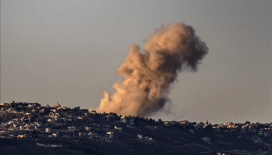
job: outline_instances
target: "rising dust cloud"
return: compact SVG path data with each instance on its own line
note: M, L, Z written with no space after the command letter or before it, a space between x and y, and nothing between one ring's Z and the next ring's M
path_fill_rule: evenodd
M105 112L107 113L112 112L123 115L142 116L149 116L163 109L167 103L168 98L167 98L170 88L170 84L174 82L179 72L186 70L196 71L197 67L200 62L208 52L208 49L205 42L201 41L198 36L196 36L193 27L181 23L173 23L166 26L162 26L158 29L155 30L155 34L150 35L144 44L144 49L141 53L140 47L136 44L131 45L129 48L129 52L124 61L117 70L118 74L125 78L113 84L114 91L112 95L104 91L104 98L101 99L100 106L95 110L98 112Z

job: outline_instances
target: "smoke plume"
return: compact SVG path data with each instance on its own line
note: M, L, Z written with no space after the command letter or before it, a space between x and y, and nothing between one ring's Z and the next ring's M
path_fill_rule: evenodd
M179 72L188 69L196 71L197 67L200 62L208 52L208 49L205 43L199 39L199 37L195 35L194 29L190 26L180 23L173 23L166 26L162 26L158 29L155 30L155 34L150 35L148 39L144 43L144 48L143 52L140 51L140 47L138 45L134 44L129 47L129 52L124 61L116 71L125 78L124 79L113 84L115 91L112 95L107 92L104 92L104 96L101 100L100 106L96 110L99 112L112 112L123 115L142 116L148 116L163 109L166 104L168 99L167 96L170 88L170 84L174 82Z

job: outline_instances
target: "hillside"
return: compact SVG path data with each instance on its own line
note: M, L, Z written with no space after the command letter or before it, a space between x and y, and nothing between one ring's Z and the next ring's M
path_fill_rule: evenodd
M141 117L126 116L113 113L98 113L94 111L89 112L87 109L80 109L80 107L68 108L56 103L54 107L46 106L42 106L38 103L32 103L12 102L10 103L1 103L0 106L0 140L1 154L11 154L15 155L28 154L51 154L53 155L76 154L156 154L160 155L167 154L238 154L272 154L271 124L253 123L248 122L242 123L233 123L231 122L219 124L203 123L190 122L186 120L180 121L166 121L149 119Z

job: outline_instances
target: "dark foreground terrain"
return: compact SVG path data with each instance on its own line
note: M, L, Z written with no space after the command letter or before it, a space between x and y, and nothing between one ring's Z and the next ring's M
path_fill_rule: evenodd
M272 155L272 147L271 124L253 123L248 122L242 123L233 123L231 122L219 124L203 123L190 122L186 120L182 121L166 121L149 119L140 117L127 116L123 116L112 113L97 113L94 111L90 111L77 107L72 109L61 106L57 103L52 107L48 106L44 107L37 103L13 103L4 103L0 104L0 155L29 155L33 154L46 155L68 155L76 154L78 155L91 154L97 155L102 154L127 154L125 155L152 154L160 155L169 154L177 154L192 155L196 154L211 155L249 155L253 154L260 155Z

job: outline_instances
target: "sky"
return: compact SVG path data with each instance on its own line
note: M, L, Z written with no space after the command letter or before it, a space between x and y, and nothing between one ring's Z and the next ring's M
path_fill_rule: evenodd
M145 39L162 25L167 25L173 22L181 22L194 28L196 34L209 47L209 52L198 67L197 72L187 71L179 73L177 80L172 84L168 97L171 101L167 105L172 111L168 114L158 112L151 118L166 120L187 120L197 122L204 122L208 121L212 123L238 122L242 123L246 121L267 123L272 121L272 83L271 46L272 42L271 35L271 0L253 0L167 0L139 0L135 1L115 0L37 0L1 0L1 102L37 102L45 106L49 105L53 106L57 102L65 107L97 108L103 95L103 91L113 92L112 84L123 78L115 71L128 53L128 47L134 43L138 44L143 51Z

